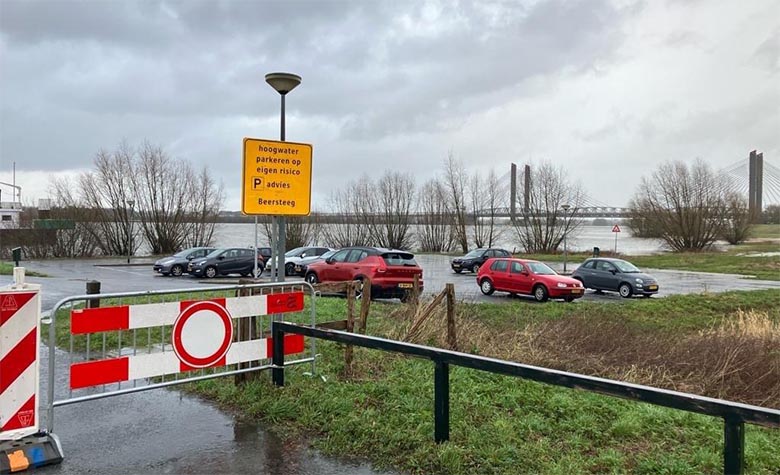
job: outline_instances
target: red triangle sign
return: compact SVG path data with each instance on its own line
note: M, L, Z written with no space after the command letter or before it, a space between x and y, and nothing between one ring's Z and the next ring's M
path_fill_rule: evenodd
M34 292L23 293L15 292L10 293L0 293L0 326L8 320L23 306L37 294Z
M612 229L612 232L615 233L619 233L621 232L620 227L616 224L615 224Z

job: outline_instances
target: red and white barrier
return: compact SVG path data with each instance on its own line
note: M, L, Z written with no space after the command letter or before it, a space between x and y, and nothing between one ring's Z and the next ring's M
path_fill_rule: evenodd
M0 440L17 440L34 433L38 432L39 422L38 412L39 368L38 362L40 323L40 286L35 284L25 284L23 269L14 268L15 285L0 289Z
M86 334L110 331L141 329L173 325L171 341L174 351L134 355L71 364L70 387L74 389L165 375L205 368L210 368L270 358L272 351L272 338L261 338L247 341L233 342L233 319L272 314L301 311L304 307L303 292L287 293L212 299L208 300L159 303L74 310L71 314L71 333L76 334ZM304 352L303 335L286 335L285 340L285 355Z

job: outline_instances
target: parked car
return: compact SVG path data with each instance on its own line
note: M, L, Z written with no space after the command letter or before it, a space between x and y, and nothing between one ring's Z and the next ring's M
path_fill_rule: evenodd
M338 251L332 249L327 252L321 255L317 256L306 257L302 259L294 265L292 275L301 276L305 276L307 269L310 264L324 260L330 257Z
M218 275L239 274L242 276L248 276L252 274L255 266L254 260L255 252L253 248L227 248L215 250L203 258L190 260L189 271L192 276L212 278ZM257 262L258 273L256 277L260 277L265 264L262 256L258 253Z
M507 258L511 257L511 253L503 249L497 248L480 248L471 251L464 256L452 259L451 266L454 272L460 273L464 270L468 270L477 274L481 266L490 258Z
M538 302L544 302L550 298L561 299L570 302L583 296L584 288L581 282L572 278L559 275L547 265L539 261L513 258L495 258L489 260L481 267L477 276L477 282L483 294L490 295L497 290L517 294L532 295Z
M572 277L582 282L584 287L597 290L617 291L621 297L627 298L637 294L647 297L657 293L659 289L658 281L652 276L643 272L628 261L614 258L589 258L572 273Z
M287 251L284 256L285 275L293 275L295 264L308 257L319 256L331 250L330 248L313 246L306 247L300 247ZM269 258L266 262L265 270L270 271L271 269L271 259Z
M304 279L311 284L322 282L335 282L356 280L361 281L369 279L371 283L371 296L379 298L397 298L406 301L414 284L415 275L418 276L419 289L423 291L422 270L415 261L413 254L405 251L371 247L349 247L337 251L330 257L321 261L309 264Z
M262 256L264 261L267 262L271 258L272 254L272 248L270 247L258 247L258 253Z
M196 247L194 248L186 249L178 252L170 256L157 260L153 266L153 270L165 276L172 275L177 277L188 271L188 266L191 260L204 257L216 249L212 247Z

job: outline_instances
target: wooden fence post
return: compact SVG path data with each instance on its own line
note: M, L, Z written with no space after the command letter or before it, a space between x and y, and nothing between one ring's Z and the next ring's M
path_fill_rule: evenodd
M367 319L370 310L371 298L371 281L367 279L363 281L363 288L362 295L360 312L359 327L358 331L362 334L366 335Z
M354 328L354 317L355 287L355 282L349 282L347 286L347 316L346 331L353 334ZM351 345L347 345L345 349L345 365L344 372L346 377L350 377L352 374L353 352L353 348Z
M455 289L453 283L446 283L447 305L447 337L448 345L451 350L457 351L457 340L455 320Z

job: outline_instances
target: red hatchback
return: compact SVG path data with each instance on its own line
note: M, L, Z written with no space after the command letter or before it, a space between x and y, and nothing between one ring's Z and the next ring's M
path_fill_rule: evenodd
M575 279L559 275L547 265L538 261L512 258L500 259L489 259L479 270L477 277L477 282L483 294L490 295L496 290L517 294L532 295L538 302L545 302L548 298L561 299L570 302L583 296L584 290L582 283Z
M320 282L337 282L355 280L363 281L367 279L371 280L371 296L378 298L398 298L405 302L413 286L414 276L418 275L419 289L423 290L422 270L414 260L414 255L408 252L381 248L367 247L351 247L339 250L328 259L310 264L307 268L305 280L312 284Z

